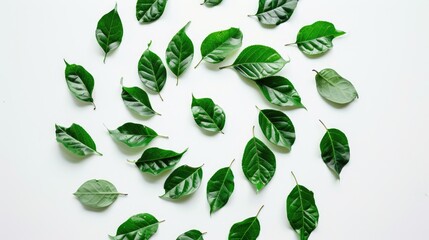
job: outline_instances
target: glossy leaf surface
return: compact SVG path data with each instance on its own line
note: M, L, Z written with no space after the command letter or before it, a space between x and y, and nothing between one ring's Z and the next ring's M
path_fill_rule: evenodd
M341 172L344 166L349 162L350 156L350 150L348 140L345 134L341 131L337 129L333 128L325 128L327 130L320 143L321 156L324 162L336 175L339 178Z
M154 130L146 126L140 124L132 123L126 123L114 130L108 130L111 136L117 140L125 144L130 147L143 147L148 145L154 138L159 136Z
M266 109L264 110L260 110L259 115L259 124L262 131L266 138L272 143L278 146L283 147L290 150L295 141L295 129L293 124L289 117L285 114L283 112L271 109Z
M116 236L109 236L111 240L147 240L151 238L157 231L158 227L161 222L156 219L153 215L146 213L141 213L143 214L138 214L131 217L117 228Z
M267 25L278 25L287 21L292 15L298 3L298 0L259 0L259 5L257 13L255 15L258 19L260 23Z
M141 81L146 87L152 91L159 93L163 88L166 82L166 69L159 56L154 53L149 49L152 42L150 42L146 51L142 55L138 63L138 73ZM160 94L161 100L162 98Z
M273 76L265 78L255 81L258 86L265 97L269 102L275 105L283 107L300 107L304 108L304 106L301 102L301 98L291 82L287 79L283 77L279 76Z
M92 93L94 88L94 79L92 75L83 67L79 65L75 64L69 64L64 60L66 65L65 72L65 77L67 85L69 89L73 96L80 100L85 102L89 102L94 104L94 101L92 97ZM95 110L95 104L94 107Z
M192 103L191 108L194 119L198 126L208 131L215 132L219 132L223 133L222 130L224 128L226 116L222 108L214 103L212 99L208 98L204 98L198 99L192 96Z
M167 2L167 0L138 0L136 6L136 17L139 22L145 22L147 23L155 21L161 17L165 9Z
M210 6L210 7L219 5L223 0L203 0L205 1L201 4L203 5Z
M96 32L96 38L98 43L103 50L105 54L103 62L105 61L108 53L118 48L121 43L123 35L123 28L121 20L117 10L117 5L113 10L103 16L99 21L97 25Z
M335 70L331 69L324 69L318 73L316 70L316 83L319 94L324 98L332 102L339 104L345 104L349 103L358 98L358 94L352 83L338 74Z
M256 216L248 218L240 222L235 223L231 228L229 233L228 240L256 240L258 237L260 233L260 223L258 217L259 214L262 208L261 206L261 208Z
M116 188L113 184L105 180L98 180L94 179L88 181L81 185L78 189L74 194L83 205L87 207L95 209L99 209L107 207L117 200L118 195L126 195L118 192Z
M135 162L136 166L143 172L148 173L154 175L158 175L163 172L172 169L180 160L185 153L186 153L187 149L181 153L175 153L177 152L154 147L156 148L150 148L144 151L140 159Z
M123 86L121 96L124 103L127 107L139 115L142 116L146 117L155 115L161 115L155 111L152 107L148 94L142 89L137 87L127 87Z
M96 145L91 137L80 125L76 124L72 124L69 128L66 128L55 124L56 132L55 130L57 142L61 143L66 149L75 154L81 156L85 156L90 154L94 154L103 155L96 150Z
M190 230L180 235L176 240L204 240L203 235L203 233L198 230L192 229L194 230Z
M231 166L220 169L216 172L209 180L207 184L207 200L210 206L210 213L212 214L226 205L228 201L234 190L235 185L234 182L234 175L232 171Z
M160 197L170 199L178 199L185 196L189 195L195 192L200 186L202 180L203 174L202 166L195 168L185 165L183 165L174 170L165 181L164 186L165 194Z

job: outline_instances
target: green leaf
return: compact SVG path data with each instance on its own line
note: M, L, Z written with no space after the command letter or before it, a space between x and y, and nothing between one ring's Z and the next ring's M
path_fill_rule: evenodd
M106 180L101 180L93 179L87 181L79 187L77 191L74 194L83 205L90 208L96 209L100 209L105 208L109 206L114 202L115 202L119 195L126 195L128 194L119 193L114 185Z
M279 76L273 76L254 81L258 86L265 97L269 102L275 105L283 107L300 107L305 108L301 102L301 98L291 82L287 79L283 77Z
M127 107L139 115L142 116L146 117L156 115L162 115L158 113L152 108L152 107L147 93L142 89L137 87L128 87L122 86L122 91L121 96L124 103ZM122 80L121 83L122 85Z
M188 26L189 26L191 22L188 22L171 40L167 48L166 53L166 60L167 64L170 69L175 75L177 79L177 86L178 82L179 76L190 66L193 59L194 53L194 48L193 44L191 40L187 35L185 31Z
M108 130L111 136L117 140L123 143L132 148L137 147L143 147L148 145L154 138L159 137L163 137L167 138L168 137L158 135L154 130L146 126L140 124L132 123L128 122L114 130Z
M275 173L276 167L276 159L274 153L260 140L254 136L249 141L245 148L242 161L242 168L245 175L248 180L255 186L257 191L261 190L270 182L273 177Z
M175 167L175 166L180 160L185 153L186 153L187 149L180 153L175 152L170 150L166 150L158 148L150 148L145 150L139 160L135 161L136 166L142 171L154 175L158 175L163 172L171 169Z
M322 71L318 72L314 70L316 73L316 83L319 94L324 98L332 102L339 104L345 104L349 103L358 98L358 94L352 83L338 74L335 70L331 69L323 69Z
M150 42L147 49L142 55L138 63L138 72L140 79L145 86L152 91L157 92L162 100L160 93L164 86L166 81L166 69L159 56L149 50L152 42Z
M232 171L231 166L234 160L229 167L223 168L217 171L210 179L207 184L207 200L210 206L210 215L226 205L228 201L234 190L234 176Z
M83 67L79 65L67 63L64 59L66 65L65 72L65 77L67 85L73 96L82 101L92 103L94 106L94 111L96 109L92 95L94 84L94 79L92 75Z
M203 233L198 230L192 229L194 230L190 230L180 235L176 240L204 240L203 235L205 233Z
M222 62L225 58L241 47L242 43L243 35L239 28L230 28L230 29L214 32L208 35L203 41L200 48L202 58L195 68L204 60L210 63L218 63Z
M301 185L299 185L294 175L296 185L290 193L287 198L286 205L287 213L287 217L292 227L298 234L301 240L307 240L313 230L317 227L319 216L318 210L315 201L313 192L309 190L305 187Z
M208 131L215 132L219 132L223 133L222 130L224 128L226 116L222 108L215 104L212 99L208 98L204 98L198 99L192 95L192 103L191 108L194 119L198 126Z
M282 58L278 52L273 49L273 48L261 45L254 45L250 46L243 50L233 64L229 66L225 66L220 68L221 69L229 67L233 67L243 76L249 79L256 80L267 77L271 76L279 72L289 61Z
M56 134L56 138L57 142L62 143L64 147L74 154L81 156L85 156L91 154L97 154L101 156L102 154L97 151L95 143L91 137L80 125L76 124L72 124L69 128L66 128L55 124Z
M167 2L167 0L139 0L137 1L136 10L136 16L138 21L147 23L155 21L161 17L165 9Z
M203 175L202 166L195 168L191 167L187 165L183 165L174 170L168 177L165 182L164 185L165 194L159 197L166 199L178 199L185 196L189 195L195 192L199 187L201 183Z
M121 20L117 10L117 5L115 5L115 8L111 11L103 16L98 22L96 30L96 38L98 43L105 53L103 62L105 62L108 53L118 48L121 43L123 35L123 28Z
M285 22L289 20L293 13L298 3L298 0L259 0L259 7L257 12L255 15L258 19L260 23L267 25L278 25Z
M231 228L229 233L228 240L256 240L258 237L260 233L260 224L258 218L259 214L263 207L263 205L258 212L256 216L248 218L240 222L235 223Z
M259 117L259 124L262 131L266 138L272 143L278 146L286 148L290 151L292 146L295 141L295 129L293 124L289 117L285 114L283 112L271 109L267 109L263 110L260 110Z
M219 5L223 0L204 0L204 2L200 5L205 5L211 7Z
M116 236L109 236L111 240L148 240L157 232L159 224L164 221L158 221L153 215L146 213L141 213L143 214L138 214L131 217L118 227L117 231Z
M297 36L296 43L299 49L305 54L311 56L323 54L333 47L332 40L335 38L345 34L345 32L336 29L332 23L323 21L318 21L311 25L305 26L300 30ZM291 45L290 43L286 45Z
M350 150L348 140L345 134L341 131L337 129L333 128L328 129L325 125L321 122L325 126L326 132L322 139L320 143L321 156L326 165L335 173L338 178L340 178L340 174L344 166L349 162L350 156Z

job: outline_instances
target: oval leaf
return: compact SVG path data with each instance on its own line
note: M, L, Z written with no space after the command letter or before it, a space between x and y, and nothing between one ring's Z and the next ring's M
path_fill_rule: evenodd
M136 6L136 16L138 21L141 22L145 22L147 23L155 21L161 17L165 9L167 2L167 0L138 0Z
M289 60L283 59L277 51L270 47L259 45L254 45L248 47L242 51L234 63L230 66L221 67L221 69L228 67L233 67L243 76L249 79L256 80L267 77L271 76L279 72L285 65Z
M140 124L132 123L128 122L119 127L115 130L108 130L111 136L117 140L125 144L130 147L142 147L146 146L155 138L159 136L154 130L146 126Z
M180 235L176 240L204 240L203 235L205 233L202 233L198 230L192 229L194 230L190 230Z
M80 100L85 102L89 102L93 104L95 109L94 101L92 97L92 94L94 86L94 79L92 75L83 67L79 65L73 64L69 64L64 60L66 65L65 72L65 77L67 85L73 96Z
M248 218L240 222L234 224L231 228L229 233L228 240L256 240L258 237L260 233L260 224L258 218L258 216L262 208L261 206L261 208L256 216Z
M126 221L118 227L117 231L116 236L110 236L110 240L126 240L130 239L135 240L148 240L157 232L159 224L164 221L158 221L153 215L146 213L141 213L143 214L138 214L131 217Z
M222 108L217 105L209 98L204 98L198 99L192 96L192 103L191 108L194 119L197 124L202 128L208 131L215 132L219 132L223 133L222 130L224 128L226 116Z
M143 89L136 87L126 87L122 86L122 91L121 96L124 103L127 107L139 115L142 116L146 117L155 115L161 115L155 111L152 107L149 98L147 94Z
M185 196L189 195L195 192L200 186L203 175L202 166L195 168L185 165L178 168L172 172L166 180L164 186L165 194L159 197L166 199L178 199Z
M335 70L331 69L325 69L319 72L315 71L316 73L316 83L319 94L326 99L332 102L339 104L346 104L351 102L355 99L358 98L358 94L352 83L347 80L338 74Z
M228 201L234 190L234 176L230 165L229 167L223 168L217 171L210 179L207 184L207 200L210 206L210 215L226 205Z
M272 143L278 146L283 147L290 150L292 146L295 141L295 130L294 126L292 122L287 115L282 112L276 110L268 109L260 110L259 117L259 124L263 133L268 140Z
M205 5L211 7L219 5L223 0L204 0L204 2L200 5Z
M90 208L97 209L105 208L111 205L117 199L118 195L125 195L127 194L118 193L116 187L111 183L105 180L98 180L94 179L88 181L81 185L78 189L74 194L83 205Z
M337 129L333 128L329 129L325 127L326 128L326 132L322 139L320 143L321 156L326 165L335 173L338 178L340 177L340 174L344 166L349 162L350 156L350 150L348 140L345 134L341 131Z
M260 23L267 25L278 25L285 22L289 20L293 13L298 3L298 0L259 0L259 7L257 12L255 15L258 19Z
M98 22L96 30L96 38L98 43L105 53L103 62L105 62L108 53L118 48L121 43L123 35L123 28L121 20L117 10L117 6L115 4L115 8L111 11L103 16Z
M254 81L258 86L267 100L271 103L278 106L285 107L300 107L305 108L301 102L301 98L291 82L287 79L283 77L279 76L273 76Z
M158 175L163 172L173 168L180 160L182 156L186 153L187 149L181 153L177 153L170 150L166 150L158 148L150 148L143 152L143 153L139 160L135 161L136 166L142 171L154 175Z
M85 156L91 154L97 154L101 156L102 154L97 151L95 143L91 137L80 125L76 124L72 124L69 128L66 128L55 124L56 132L55 130L57 142L62 143L64 147L74 154L81 156Z

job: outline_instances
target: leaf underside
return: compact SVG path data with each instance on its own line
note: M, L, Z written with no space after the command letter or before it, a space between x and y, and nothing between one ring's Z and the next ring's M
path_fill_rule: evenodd
M117 190L113 184L105 180L98 180L94 179L88 181L81 185L78 189L74 194L83 205L90 208L96 209L100 209L105 208L111 205L117 198L120 193L117 192Z
M358 94L352 83L347 80L339 75L335 70L331 69L324 69L321 71L316 73L316 81L317 89L320 95L324 98L334 103L341 104L345 104L349 103L358 98Z

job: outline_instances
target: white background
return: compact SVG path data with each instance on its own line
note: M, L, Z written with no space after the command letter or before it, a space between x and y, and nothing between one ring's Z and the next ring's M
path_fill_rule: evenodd
M121 46L102 63L103 54L95 39L94 33L98 19L114 7L116 1L74 0L41 0L37 1L3 0L1 14L0 97L1 125L0 225L3 239L107 239L123 221L134 214L148 212L165 221L153 239L169 240L192 228L207 232L206 239L226 239L231 225L255 214L261 205L266 205L260 216L262 240L298 239L287 220L285 212L285 199L295 184L290 172L294 171L300 183L314 191L320 214L319 225L310 238L315 240L408 239L426 239L429 210L429 165L427 156L429 108L429 70L427 58L429 54L428 1L370 0L352 1L336 0L300 1L291 20L275 28L265 28L247 15L257 12L257 0L227 0L213 9L199 5L199 0L170 0L162 18L151 24L140 25L135 18L135 1L118 1L118 9L124 25L124 38ZM176 88L173 74L168 71L168 81L163 91L164 103L155 95L150 95L154 108L163 115L144 120L130 113L121 100L119 78L124 77L126 86L142 86L137 76L137 61L149 42L153 39L152 50L165 59L165 49L172 36L191 19L191 24L187 31L195 46L194 66L200 58L199 47L205 36L212 32L238 26L244 34L243 47L255 44L269 45L292 60L280 73L291 80L299 92L308 110L299 109L286 112L295 124L297 140L289 154L269 144L257 126L255 134L272 148L277 158L277 172L271 183L258 195L241 172L241 158L245 145L252 135L251 127L258 124L256 105L262 108L273 107L263 97L255 85L232 70L217 71L217 67L204 63L199 68L186 71ZM173 202L160 199L166 174L158 178L145 176L125 160L138 158L143 150L130 150L111 139L103 125L114 128L128 121L138 122L149 126L171 139L157 139L150 145L180 151L190 147L180 163L195 166L204 164L204 182L196 193L185 201ZM293 42L299 29L318 20L330 21L348 34L334 40L334 49L324 56L316 59L308 59L295 47L283 47L287 43ZM335 69L354 84L361 98L343 108L336 108L325 101L317 94L312 69L323 69L329 67ZM351 148L351 161L343 170L341 181L337 181L320 158L319 143L325 131L317 119L321 119L330 127L339 128L347 134ZM128 197L120 197L110 208L100 212L86 210L72 194L85 181L94 178L107 179L116 185L119 191L129 193ZM104 157L94 156L78 160L55 141L54 123L69 127L73 122L81 124L92 136ZM238 159L233 166L236 188L228 205L210 217L205 193L207 181L216 170L229 164L233 158ZM211 135L200 130L193 121L190 109L192 92L197 97L210 97L226 111L227 118L225 134ZM82 65L95 76L94 98L98 108L95 112L90 105L80 103L71 96L65 82L63 57L69 62ZM230 64L238 52L223 63Z

